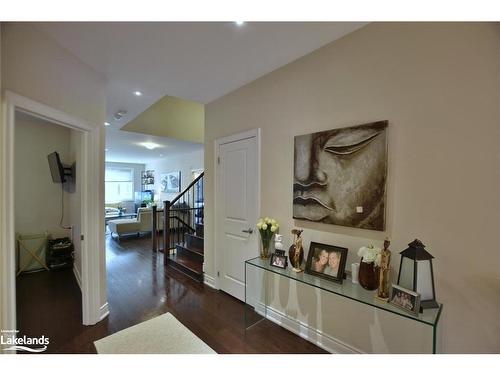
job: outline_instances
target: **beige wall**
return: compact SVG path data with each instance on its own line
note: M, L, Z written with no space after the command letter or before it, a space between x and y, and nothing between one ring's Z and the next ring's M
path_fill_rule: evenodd
M444 308L440 329L440 350L446 352L500 352L500 323L497 318L500 307L500 273L498 265L500 261L496 233L500 217L500 203L498 192L500 177L498 140L500 136L499 92L500 82L500 25L491 23L379 23L370 25L206 105L205 153L206 178L205 257L207 275L214 276L214 182L214 140L218 137L257 127L262 128L261 214L276 217L282 224L281 231L290 245L290 229L295 226L304 228L306 249L310 240L346 246L350 252L348 264L356 260L355 252L360 246L372 242L379 245L386 234L392 238L393 266L397 268L401 250L416 237L422 240L434 256L437 296ZM389 121L388 230L384 233L292 220L293 139L295 135L385 119ZM381 351L367 341L361 349L367 351ZM384 336L388 343L393 332ZM346 314L346 306L338 306Z
M192 181L191 171L195 169L204 169L204 149L177 155L166 155L164 159L152 162L146 164L146 169L155 171L155 200L172 200L178 195L176 194L161 193L161 174L170 172L181 171L181 191L185 189Z
M4 129L3 124L4 120L3 113L3 105L0 105L0 144L3 144L3 135ZM2 310L3 312L3 299L2 290L0 287L0 326L3 321ZM0 42L0 87L2 87L2 56L3 58L2 50L2 46ZM2 262L2 257L0 257L0 281L4 275L1 275L3 267ZM0 162L0 174L3 180L3 163ZM3 227L3 215L0 215L0 231ZM2 38L2 32L3 24L4 23L0 22L0 41ZM0 197L4 196L3 195L3 184L0 183ZM3 202L0 199L0 212L4 212ZM3 93L4 92L0 91L0 103L3 103ZM0 249L1 251L3 246L0 239ZM4 159L3 158L3 153L0 154L0 160Z
M32 26L28 23L2 23L1 36L2 64L2 90L9 90L74 116L88 121L100 129L100 151L98 157L98 165L100 176L99 181L87 181L103 187L104 165L104 141L105 135L103 123L105 119L105 79L90 67L79 60L49 37ZM100 298L103 305L106 300L106 285L104 245L104 223L98 225L102 233L98 237L103 239L99 247L102 251L101 258L101 282ZM102 189L96 198L104 207L104 193ZM99 224L103 218L99 216L96 220Z
M23 234L33 234L47 231L55 237L62 236L70 236L70 232L59 227L61 216L61 184L53 183L47 159L47 155L55 151L58 152L63 163L70 164L75 160L70 158L70 129L62 126L58 125L20 113L16 113L15 132L15 179L14 183L15 195L14 209L15 213L15 232ZM64 217L63 226L70 226L70 214L69 195L65 190L64 195Z

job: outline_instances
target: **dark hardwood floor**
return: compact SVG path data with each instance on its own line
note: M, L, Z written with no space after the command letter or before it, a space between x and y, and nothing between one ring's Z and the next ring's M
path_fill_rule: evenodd
M21 275L17 281L18 326L21 334L38 337L42 335L51 338L47 353L95 353L93 342L101 338L164 313L168 311L218 353L326 353L322 349L269 321L265 320L245 331L243 318L244 304L228 295L197 282L174 270L163 270L163 254L153 255L148 236L140 238L132 237L124 238L118 243L108 235L106 239L107 252L108 298L110 315L95 326L82 326L81 293L70 269Z

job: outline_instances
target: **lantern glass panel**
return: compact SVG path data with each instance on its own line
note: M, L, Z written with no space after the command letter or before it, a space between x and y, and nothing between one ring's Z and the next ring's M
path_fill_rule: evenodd
M418 261L417 270L417 292L421 294L421 301L429 300L433 300L434 298L432 283L431 262L428 260Z
M398 284L403 287L407 289L413 290L414 272L414 260L403 256L402 259L401 267L400 272L400 278Z

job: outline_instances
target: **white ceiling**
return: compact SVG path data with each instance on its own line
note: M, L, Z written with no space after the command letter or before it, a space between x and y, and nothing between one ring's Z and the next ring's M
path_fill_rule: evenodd
M114 129L109 129L106 135L106 161L113 162L136 163L146 163L166 158L170 155L177 155L203 149L203 144L188 142L170 138L153 136L132 132L123 131ZM161 147L150 150L140 144L146 142L155 143Z
M241 27L231 22L172 22L150 23L137 22L117 23L57 23L35 23L36 27L50 35L61 45L106 77L107 117L112 124L107 131L107 145L111 150L116 146L111 144L114 137L123 137L121 144L130 136L112 130L120 128L133 119L162 97L169 95L206 104L304 55L365 25L358 22L319 22L245 23ZM112 114L123 108L129 113L117 122L112 120ZM133 95L134 90L140 90L145 94L140 97ZM136 133L131 133L135 140L141 136Z

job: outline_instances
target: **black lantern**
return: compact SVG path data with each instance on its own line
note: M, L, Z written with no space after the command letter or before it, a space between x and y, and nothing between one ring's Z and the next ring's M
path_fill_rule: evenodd
M408 248L400 252L401 256L401 260L398 278L398 285L416 292L420 293L421 297L421 308L425 309L430 308L438 308L439 306L436 301L435 292L432 261L433 256L425 250L425 245L416 238L414 241L410 243Z

